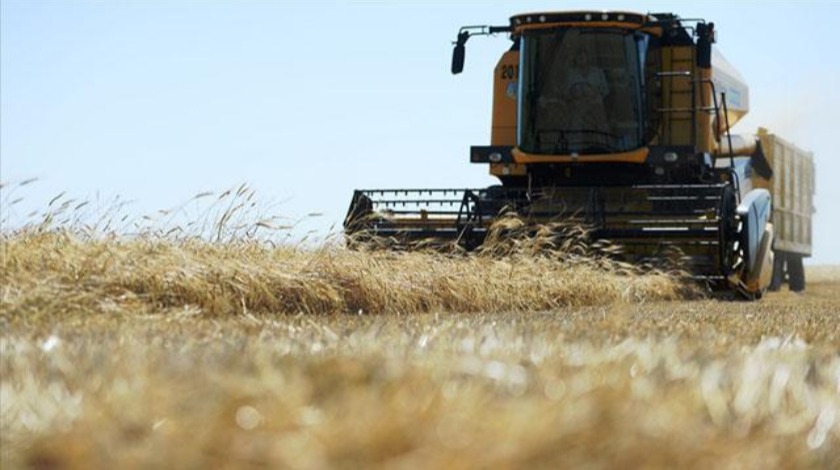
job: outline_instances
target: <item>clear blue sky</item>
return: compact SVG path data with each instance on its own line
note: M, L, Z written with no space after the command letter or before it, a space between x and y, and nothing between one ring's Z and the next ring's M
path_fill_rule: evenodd
M645 12L674 11L684 17L702 17L717 24L720 49L741 72L751 87L752 112L737 129L749 133L761 124L816 153L818 169L815 263L840 263L840 193L837 139L840 109L837 21L840 16L840 2L532 2L357 2L85 1L2 0L0 68L0 180L11 183L36 176L40 181L26 190L27 205L42 206L62 190L80 199L118 195L131 201L138 214L175 206L202 191L219 191L246 181L265 200L277 202L276 210L293 219L315 211L325 215L310 224L321 231L341 222L354 187L472 187L493 184L486 167L468 164L467 147L489 141L491 72L499 54L510 45L505 37L472 39L468 45L466 71L458 77L448 73L452 41L461 24L505 24L510 15L528 10L617 9Z

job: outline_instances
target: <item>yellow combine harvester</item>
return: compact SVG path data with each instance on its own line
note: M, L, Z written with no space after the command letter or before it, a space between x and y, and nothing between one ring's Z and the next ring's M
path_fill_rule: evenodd
M714 23L682 19L673 14L585 11L533 13L513 16L506 26L470 26L461 28L453 52L452 73L462 72L467 41L471 36L507 33L513 43L495 66L491 146L471 146L470 162L486 164L502 184L482 189L394 189L356 190L345 223L345 232L357 236L359 232L405 242L424 240L452 240L469 249L480 245L500 211L512 211L535 223L559 220L575 220L591 228L591 239L607 239L619 244L630 261L654 260L666 253L679 253L686 267L714 290L737 292L748 298L759 297L771 281L774 232L771 191L785 191L795 215L784 215L797 226L783 232L804 236L803 221L807 219L807 243L776 244L787 248L776 281L786 265L793 285L798 288L802 256L810 255L810 223L813 171L812 156L794 148L793 157L775 169L764 153L769 137L731 135L728 130L748 112L748 90L739 73L714 49Z

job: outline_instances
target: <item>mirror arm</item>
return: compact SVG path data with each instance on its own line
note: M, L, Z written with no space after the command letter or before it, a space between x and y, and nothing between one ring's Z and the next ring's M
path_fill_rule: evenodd
M453 44L460 45L464 45L471 36L487 35L491 35L499 33L510 33L513 29L509 26L499 26L477 25L475 26L465 26L460 28L456 42Z
M452 65L451 70L453 74L457 74L461 72L463 68L465 49L465 45L469 37L479 35L493 35L499 33L512 32L511 26L463 26L459 31L456 41L453 43L455 46L453 53Z

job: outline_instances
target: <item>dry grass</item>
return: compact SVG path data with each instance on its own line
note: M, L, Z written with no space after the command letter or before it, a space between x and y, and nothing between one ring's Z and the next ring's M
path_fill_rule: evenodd
M208 321L196 319L188 309L179 314L79 316L5 328L2 340L2 442L4 468L44 465L49 468L259 466L299 468L379 466L460 468L482 466L509 467L557 466L612 467L837 467L840 363L837 352L838 297L833 295L803 305L800 296L777 295L759 306L708 301L562 309L542 313L298 316L239 316Z
M411 252L400 253L351 251L338 247L324 247L315 250L291 247L274 248L255 242L215 244L197 240L171 241L156 239L84 239L62 232L31 233L25 232L3 239L3 306L12 321L33 321L43 314L52 317L74 314L160 312L189 309L203 316L222 316L249 313L296 314L372 313L403 314L426 312L474 312L539 311L574 305L590 305L680 298L686 287L672 277L655 271L641 276L605 260L559 263L554 255L474 256Z
M261 214L254 192L243 185L216 196L203 192L177 208L160 212L163 218L127 216L122 205L90 213L88 204L60 195L52 199L44 211L33 213L22 226L2 233L3 282L6 287L2 303L14 317L29 319L40 314L59 315L108 311L153 312L189 308L209 317L248 313L378 313L539 311L564 306L675 299L691 294L692 289L675 274L650 269L643 272L606 258L603 250L592 250L582 242L586 233L578 227L546 226L532 238L516 219L502 219L481 251L473 254L417 250L403 252L347 250L331 242L313 248L300 244L277 243L278 218ZM198 218L178 226L176 214L186 212L185 207L208 199L212 202L192 208Z
M840 279L826 269L803 296L782 291L756 303L681 300L686 287L674 277L653 271L643 274L601 258L584 257L575 249L529 251L530 247L465 256L436 253L353 252L337 247L273 246L249 237L247 222L238 237L210 222L210 238L149 231L130 237L41 222L3 235L0 311L0 442L3 468L242 467L318 468L383 466L400 468L531 467L762 468L766 467L840 467Z
M840 266L836 265L817 265L815 266L808 266L806 274L808 282L822 283L829 282L840 279Z

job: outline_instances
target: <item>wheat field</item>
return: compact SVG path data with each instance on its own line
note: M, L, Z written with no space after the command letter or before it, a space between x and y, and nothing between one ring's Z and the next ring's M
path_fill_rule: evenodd
M314 247L265 243L245 237L191 237L84 232L67 226L42 223L3 233L0 311L0 440L3 468L484 468L578 467L583 468L840 468L840 268L810 268L807 293L773 292L757 303L710 300L674 272L637 270L568 246L534 253L527 248L467 255L455 253L351 251L332 243Z

